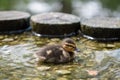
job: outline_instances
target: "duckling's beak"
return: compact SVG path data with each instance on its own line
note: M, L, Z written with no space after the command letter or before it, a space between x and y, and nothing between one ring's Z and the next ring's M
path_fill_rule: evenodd
M76 48L75 47L75 52L80 52L80 49Z

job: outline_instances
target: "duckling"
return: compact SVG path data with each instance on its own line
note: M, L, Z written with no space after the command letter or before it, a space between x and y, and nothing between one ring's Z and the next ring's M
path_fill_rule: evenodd
M64 39L61 43L61 44L47 45L41 48L40 49L36 54L35 52L35 56L38 62L51 63L58 63L56 64L60 63L64 63L72 61L74 58L74 51L76 50L76 46L75 42L71 39L69 38Z

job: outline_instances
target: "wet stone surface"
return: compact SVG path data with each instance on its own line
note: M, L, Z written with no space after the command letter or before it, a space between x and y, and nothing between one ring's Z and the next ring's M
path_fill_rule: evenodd
M120 67L119 69L120 63L120 42L109 42L105 43L101 42L93 41L87 39L76 37L72 37L75 41L77 45L77 46L80 50L81 51L77 53L74 61L69 63L56 65L52 64L41 64L36 66L35 59L33 56L33 52L34 53L42 46L48 44L53 44L58 43L62 40L58 38L47 39L49 38L41 38L31 35L32 34L28 32L20 35L1 35L0 38L0 80L111 80L119 80L120 78ZM98 71L98 75L96 76L92 76L88 74L86 70L96 70Z
M84 25L89 25L91 27L95 27L108 28L120 28L120 22L119 24L120 18L108 17L97 17L95 18L84 21L83 22Z
M95 39L103 41L105 41L112 40L110 41L115 40L119 40L120 38L120 34L119 36L120 30L120 25L119 21L120 23L120 18L110 17L96 17L94 18L82 21L81 23L82 27L81 25L81 31L84 35L84 37L86 37L90 39Z
M79 17L76 16L71 14L56 12L48 12L50 13L45 13L34 15L31 17L30 21L32 28L33 33L38 36L49 37L63 37L76 35L78 31L80 28L80 21Z
M29 22L30 14L26 12L18 11L0 11L0 16L1 14L0 19L0 34L4 34L15 33L21 33L28 29L29 27Z

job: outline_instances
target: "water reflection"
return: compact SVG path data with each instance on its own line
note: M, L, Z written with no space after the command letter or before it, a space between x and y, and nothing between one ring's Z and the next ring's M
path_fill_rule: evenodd
M120 49L116 49L116 50L103 51L97 51L95 52L96 58L95 58L98 63L100 63L106 56L109 57L107 56L112 57L118 60L115 61L120 61L120 56L119 58L120 54Z

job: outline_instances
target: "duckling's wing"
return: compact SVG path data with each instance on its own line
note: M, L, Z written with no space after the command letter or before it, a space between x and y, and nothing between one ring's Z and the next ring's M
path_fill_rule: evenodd
M47 59L46 58L44 55L43 57L42 50L41 48L38 52L34 53L34 57L36 58L36 61L43 62Z
M52 62L56 63L57 62L58 63L60 59L61 54L62 56L62 51L60 46L58 45L54 45L56 46L51 46L46 52L46 61L48 62Z
M46 62L58 63L62 63L69 62L71 58L71 57L68 52L66 52L61 46L57 46L53 47L53 45L50 49L49 48L47 52L46 50L47 55L46 56Z
M35 55L39 62L40 61L47 62L51 62L55 63L57 60L57 63L60 59L60 55L62 55L62 53L61 46L59 45L49 45L45 46L41 48L40 49L36 54L35 52Z
M40 48L39 51L38 51L33 55L36 57L43 56L44 50L44 48Z

